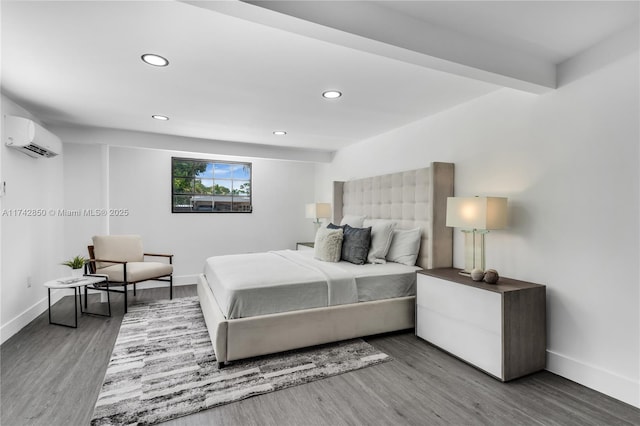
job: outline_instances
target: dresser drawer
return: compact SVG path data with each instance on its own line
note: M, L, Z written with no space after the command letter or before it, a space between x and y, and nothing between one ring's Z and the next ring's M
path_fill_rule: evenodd
M453 318L442 313L433 311L425 307L418 305L417 310L416 333L418 337L422 338L456 356L473 364L479 368L499 378L502 378L502 341L500 333L494 333L478 327L463 319Z
M464 285L457 284L450 281L424 275L417 274L417 306L456 322L469 324L472 328L477 328L493 334L500 335L502 331L502 299L500 294Z

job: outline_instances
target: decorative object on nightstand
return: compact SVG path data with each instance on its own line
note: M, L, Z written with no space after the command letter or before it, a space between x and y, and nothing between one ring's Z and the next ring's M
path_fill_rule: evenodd
M314 223L316 226L316 228L319 228L321 223L320 219L326 219L331 218L331 203L313 203L311 204L306 204L306 218L315 219Z
M489 284L495 284L499 281L499 276L498 272L494 269L489 269L485 272L484 277L484 282L488 283Z
M482 269L478 268L476 268L471 271L470 276L474 282L475 281L478 282L483 280L485 275L485 273Z
M507 198L501 197L447 197L447 203L446 226L462 228L462 231L465 235L465 269L459 273L468 276L474 268L485 269L485 250L484 235L491 230L504 229L507 224Z

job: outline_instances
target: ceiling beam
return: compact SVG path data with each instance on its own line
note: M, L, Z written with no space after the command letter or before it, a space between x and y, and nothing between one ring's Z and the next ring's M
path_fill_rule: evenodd
M200 1L183 1L199 7L316 39L432 69L537 94L548 92L556 88L556 65L542 59L524 54L509 47L496 45L443 28L385 8L373 2L359 1L302 1Z
M317 163L330 163L334 155L333 151L286 147L280 146L197 138L166 134L153 133L130 130L73 125L56 125L49 128L66 143L72 143L92 145L104 145L120 147L186 152L190 153L220 155L248 158L257 158Z

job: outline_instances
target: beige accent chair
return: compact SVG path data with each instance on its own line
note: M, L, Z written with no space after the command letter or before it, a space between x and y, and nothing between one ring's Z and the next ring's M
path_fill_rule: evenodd
M136 295L136 284L145 281L163 281L169 283L169 295L172 300L173 273L172 254L164 254L144 253L140 235L109 235L107 236L93 236L93 246L88 246L89 258L85 268L85 273L107 276L109 281L109 289L99 288L95 289L124 294L124 312L127 313L127 285L133 285L133 294ZM145 256L154 257L163 257L168 259L168 263L162 262L145 261ZM115 285L117 287L123 287L123 291L111 288Z

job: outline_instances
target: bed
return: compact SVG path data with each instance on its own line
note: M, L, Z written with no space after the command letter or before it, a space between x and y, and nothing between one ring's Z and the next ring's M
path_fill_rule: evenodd
M392 220L402 229L421 228L421 243L415 267L390 273L386 280L394 280L394 286L384 286L385 278L378 267L387 265L347 265L329 264L326 270L317 268L322 262L313 259L313 251L282 251L243 255L218 256L207 259L203 273L198 276L197 291L218 364L222 367L225 362L353 338L413 328L415 323L415 298L412 287L415 283L415 270L452 266L452 229L445 226L446 198L453 195L454 165L436 162L426 168L343 182L333 182L333 223L339 223L345 216L365 216L370 219ZM278 273L278 285L261 285L261 277ZM328 277L324 284L318 282L318 274ZM250 297L235 298L236 293L246 292ZM234 291L224 290L225 285ZM392 287L391 294L384 294ZM403 281L402 276L412 278Z

